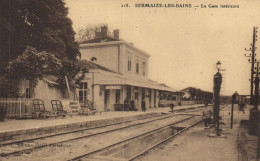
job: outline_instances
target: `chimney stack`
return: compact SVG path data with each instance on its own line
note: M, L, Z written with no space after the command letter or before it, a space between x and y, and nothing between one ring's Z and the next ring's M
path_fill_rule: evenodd
M107 36L107 26L102 26L101 29L101 35L102 39L105 39Z
M114 32L114 38L119 39L119 29L115 29Z

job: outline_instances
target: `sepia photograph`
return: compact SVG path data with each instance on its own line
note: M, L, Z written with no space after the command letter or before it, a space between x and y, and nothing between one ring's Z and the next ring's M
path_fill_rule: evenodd
M260 57L258 52L260 45L258 40L260 23L260 1L252 0L108 0L0 0L0 161L260 161L260 113L258 107L260 103L259 91Z

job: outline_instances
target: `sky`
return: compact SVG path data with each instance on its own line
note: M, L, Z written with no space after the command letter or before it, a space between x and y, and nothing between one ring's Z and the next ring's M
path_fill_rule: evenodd
M69 9L69 13L68 17L72 20L74 29L76 33L81 29L88 25L107 24L110 30L119 29L121 38L128 42L132 42L135 46L150 54L149 63L149 78L160 83L164 83L173 88L179 90L190 86L202 89L208 91L213 91L213 77L216 72L216 63L220 60L223 79L221 95L231 95L236 91L240 94L250 94L250 70L251 66L245 54L251 54L244 48L249 48L253 38L253 26L260 26L260 0L198 0L194 1L186 0L181 0L177 1L173 0L83 0L65 0L66 5ZM167 4L190 4L192 8L178 8L174 7L170 8L159 8L151 7L149 8L135 7L135 4L146 3L152 4L156 3ZM216 5L227 5L239 5L239 8L209 8L209 6ZM258 50L256 50L256 58L259 59ZM122 7L123 4L127 4L131 7ZM256 41L256 46L258 47L260 41ZM203 9L201 6L207 6Z

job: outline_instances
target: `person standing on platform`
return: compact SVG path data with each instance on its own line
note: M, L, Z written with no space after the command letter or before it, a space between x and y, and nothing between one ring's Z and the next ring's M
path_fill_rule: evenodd
M212 121L212 119L213 113L211 109L210 109L206 106L204 110L203 109L203 114L204 126L207 127L208 127L209 123L213 122Z
M171 112L173 113L174 104L172 102L170 105Z

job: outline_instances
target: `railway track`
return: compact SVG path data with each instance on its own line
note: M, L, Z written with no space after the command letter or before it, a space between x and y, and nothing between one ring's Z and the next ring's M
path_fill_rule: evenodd
M68 160L71 161L84 161L84 160L88 161L93 160L91 161L98 160L109 160L110 157L111 160L132 160L136 158L152 148L153 148L175 136L179 135L179 134L197 124L202 121L201 116L192 116L187 118L186 118L176 122L163 126L147 132L130 138L110 145L99 149L76 157ZM189 126L185 128L181 127L182 128L174 128L173 126L177 124L183 123L187 121L189 121L195 118L196 118L195 124L194 122ZM146 145L150 142L151 144L155 143L155 145L147 145L151 147L145 147L145 150L141 150L142 152L140 153L140 143L135 143L139 141L142 144L144 140L147 140ZM167 139L163 139L163 141L158 141L158 143L152 142L152 139L155 139L157 142L156 137L161 138L167 136L167 134L170 136L165 138ZM137 154L134 155L129 157L128 154L130 153L134 153L128 148L136 149L137 147ZM175 133L174 134L173 130L177 130L179 132ZM177 129L183 129L179 131Z
M0 144L1 155L0 156L3 157L11 157L15 155L23 154L24 153L28 154L34 151L47 147L54 147L60 144L68 143L77 140L84 139L95 136L110 133L116 131L123 130L129 128L143 125L162 120L170 119L171 118L178 115L175 111L173 116L173 114L166 114L148 118L135 120L116 123L111 124L102 126L84 129L75 130L51 135L35 138L4 143ZM103 132L102 130L100 131L95 133L91 132L87 134L84 133L87 131L96 130L99 129L103 129ZM198 111L193 108L185 111L190 111L192 112L196 111ZM65 135L69 135L68 136L62 139L59 137L64 137ZM13 148L6 148L9 150L5 150L6 147L10 147L10 146ZM49 140L53 140L53 138L56 138L54 142ZM12 147L17 146L16 149ZM173 124L180 122L178 121ZM76 135L74 136L72 137L71 135ZM57 138L59 138L58 140L57 142ZM186 120L187 118L183 119ZM78 133L77 135L74 134ZM117 126L115 127L112 126ZM109 129L106 128L111 128Z
M201 120L199 120L195 122L189 126L185 128L182 129L176 133L175 133L172 135L168 137L156 144L152 146L137 154L133 156L128 160L131 161L132 161L143 155L152 149L159 146L159 145L163 144L167 142L175 137L176 137L185 131L191 128L201 122L202 122L202 118Z
M203 121L203 119L200 120L194 123L189 126L186 126L188 127L182 129L176 133L163 140L157 144L154 145L146 149L140 153L137 154L133 156L129 159L127 160L132 161L133 161L138 158L140 157L151 150L159 146L160 145L164 144L168 142L182 133L187 130L191 128L199 123ZM220 106L220 111L223 110L228 107L228 104L224 105L223 104L221 108Z
M29 139L15 140L7 141L0 143L0 147L13 144L18 144L23 142L32 141L36 140L41 139L52 137L59 136L72 133L82 132L95 129L107 127L117 125L128 123L136 121L149 119L154 118L165 116L165 113L164 115L150 116L151 117L142 118L134 120L118 122L110 124L106 124L101 126L90 127L84 128L68 131L62 132L46 135L41 136L37 137L34 137Z
M193 117L187 118L177 122L161 127L131 138L119 142L88 153L79 156L71 159L68 161L93 161L97 160L101 161L104 160L108 161L119 160L117 161L123 160L127 160L132 161L138 158L146 153L152 149L171 140L185 131L191 128L199 123L203 121L204 120L200 117L194 115ZM144 140L146 140L146 144L147 143L151 142L151 138L156 140L156 137L162 139L156 142L153 142L153 144L145 147L142 149L138 148L143 145L137 142L141 140L143 140L140 142L144 143L143 139ZM193 121L188 124L182 126L179 124L182 124L191 119L195 117L197 117L198 118ZM175 129L175 132L172 132L172 134L169 134L170 129ZM221 107L221 110L223 110L229 105L225 105ZM175 127L172 126L176 125L180 126L179 128ZM138 149L138 151L134 150L132 149ZM164 134L167 133L168 135Z
M0 148L1 152L1 157L4 157L12 155L16 155L24 153L28 153L33 151L39 149L46 147L54 147L60 144L62 144L76 140L78 140L95 136L115 131L126 129L131 127L138 126L162 120L170 119L174 116L176 116L177 115L168 114L166 115L160 115L160 116L143 119L125 122L103 126L87 129L83 129L66 132L47 136L19 141L10 142L1 144ZM98 129L102 129L98 132L90 132ZM57 140L53 142L52 140Z
M3 141L0 143L0 147L7 145L16 144L28 141L33 141L39 139L43 139L45 138L57 136L72 133L79 132L83 132L83 131L95 129L100 128L111 126L123 124L132 122L140 120L144 120L152 118L161 117L167 115L172 115L169 113L163 113L163 114L155 116L150 116L145 118L141 118L134 120L125 121L113 123L111 124L107 124L99 126L83 128L62 132L60 132L52 134L43 135L35 137L29 138L30 139L14 140ZM185 111L188 111L193 112L201 110L204 106L200 106L195 108L199 108L197 109L193 108L189 108L185 110L181 109L174 111L174 114Z
M151 118L161 117L163 115L170 115L170 113L163 113L163 114L155 116L150 116L145 118L141 118L134 120L124 121L108 124L103 125L99 126L92 127L82 128L79 129L62 132L54 132L51 134L45 134L41 135L34 137L36 136L31 136L31 138L27 139L26 138L24 139L2 141L0 144L0 148L1 147L6 145L15 144L21 143L27 141L31 141L39 139L43 139L45 138L57 136L72 133L79 132L83 132L83 131L95 129L100 128L117 125L122 124L123 124L140 120L145 120ZM205 106L200 106L198 107L193 107L185 109L179 109L173 112L176 113L174 114L181 112L188 111L192 112L200 110ZM199 109L196 109L197 108Z

